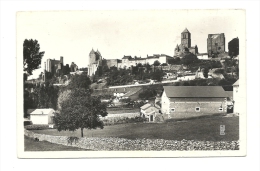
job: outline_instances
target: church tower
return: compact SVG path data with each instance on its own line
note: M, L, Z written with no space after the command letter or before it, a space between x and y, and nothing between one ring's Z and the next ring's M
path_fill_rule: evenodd
M102 70L102 58L101 54L97 49L96 53L93 49L93 47L91 51L89 54L89 60L88 71L88 75L90 76L94 75L97 71L98 69L101 70Z
M188 31L186 27L185 29L181 34L181 43L183 47L190 48L191 46L191 35L189 31Z
M96 62L96 58L95 51L94 52L93 47L91 51L89 54L89 64L92 64Z

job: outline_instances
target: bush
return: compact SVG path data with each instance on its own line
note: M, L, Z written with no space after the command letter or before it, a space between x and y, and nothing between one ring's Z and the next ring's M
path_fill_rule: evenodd
M107 119L103 120L104 126L114 125L118 124L129 123L134 123L141 122L145 121L145 118L140 117L136 116L138 117L130 118L127 117L121 118Z
M216 69L214 72L214 74L224 74L224 69Z
M31 125L32 125L32 121L24 121L24 126Z
M28 125L23 127L26 129L29 130L38 130L49 129L49 125Z

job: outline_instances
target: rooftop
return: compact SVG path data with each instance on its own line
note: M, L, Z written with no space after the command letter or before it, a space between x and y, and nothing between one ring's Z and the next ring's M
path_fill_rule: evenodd
M168 98L173 97L227 97L227 95L223 88L220 86L163 86L164 90Z
M33 115L31 114L35 115L40 114L45 114L46 115L52 113L50 112L54 112L54 110L50 108L51 109L36 109L32 112L29 114Z
M151 106L152 105L148 103L140 107L142 110L145 110Z
M185 30L181 33L188 33L186 32L190 33L186 27Z
M232 85L235 86L239 86L239 80L238 80Z

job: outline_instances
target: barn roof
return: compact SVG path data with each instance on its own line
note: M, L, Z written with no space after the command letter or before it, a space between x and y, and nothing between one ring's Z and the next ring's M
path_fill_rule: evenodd
M29 114L33 115L44 114L45 115L49 114L54 111L54 110L50 108L51 109L36 109L32 112Z
M220 86L163 86L164 90L168 98L173 97L227 97L227 95L223 88Z

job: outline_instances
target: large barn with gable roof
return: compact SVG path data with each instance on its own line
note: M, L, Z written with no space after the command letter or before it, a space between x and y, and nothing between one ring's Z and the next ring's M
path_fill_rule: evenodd
M171 118L183 118L196 117L206 115L219 114L223 114L227 113L227 94L221 86L163 86L164 89L161 100L161 111L166 117Z

